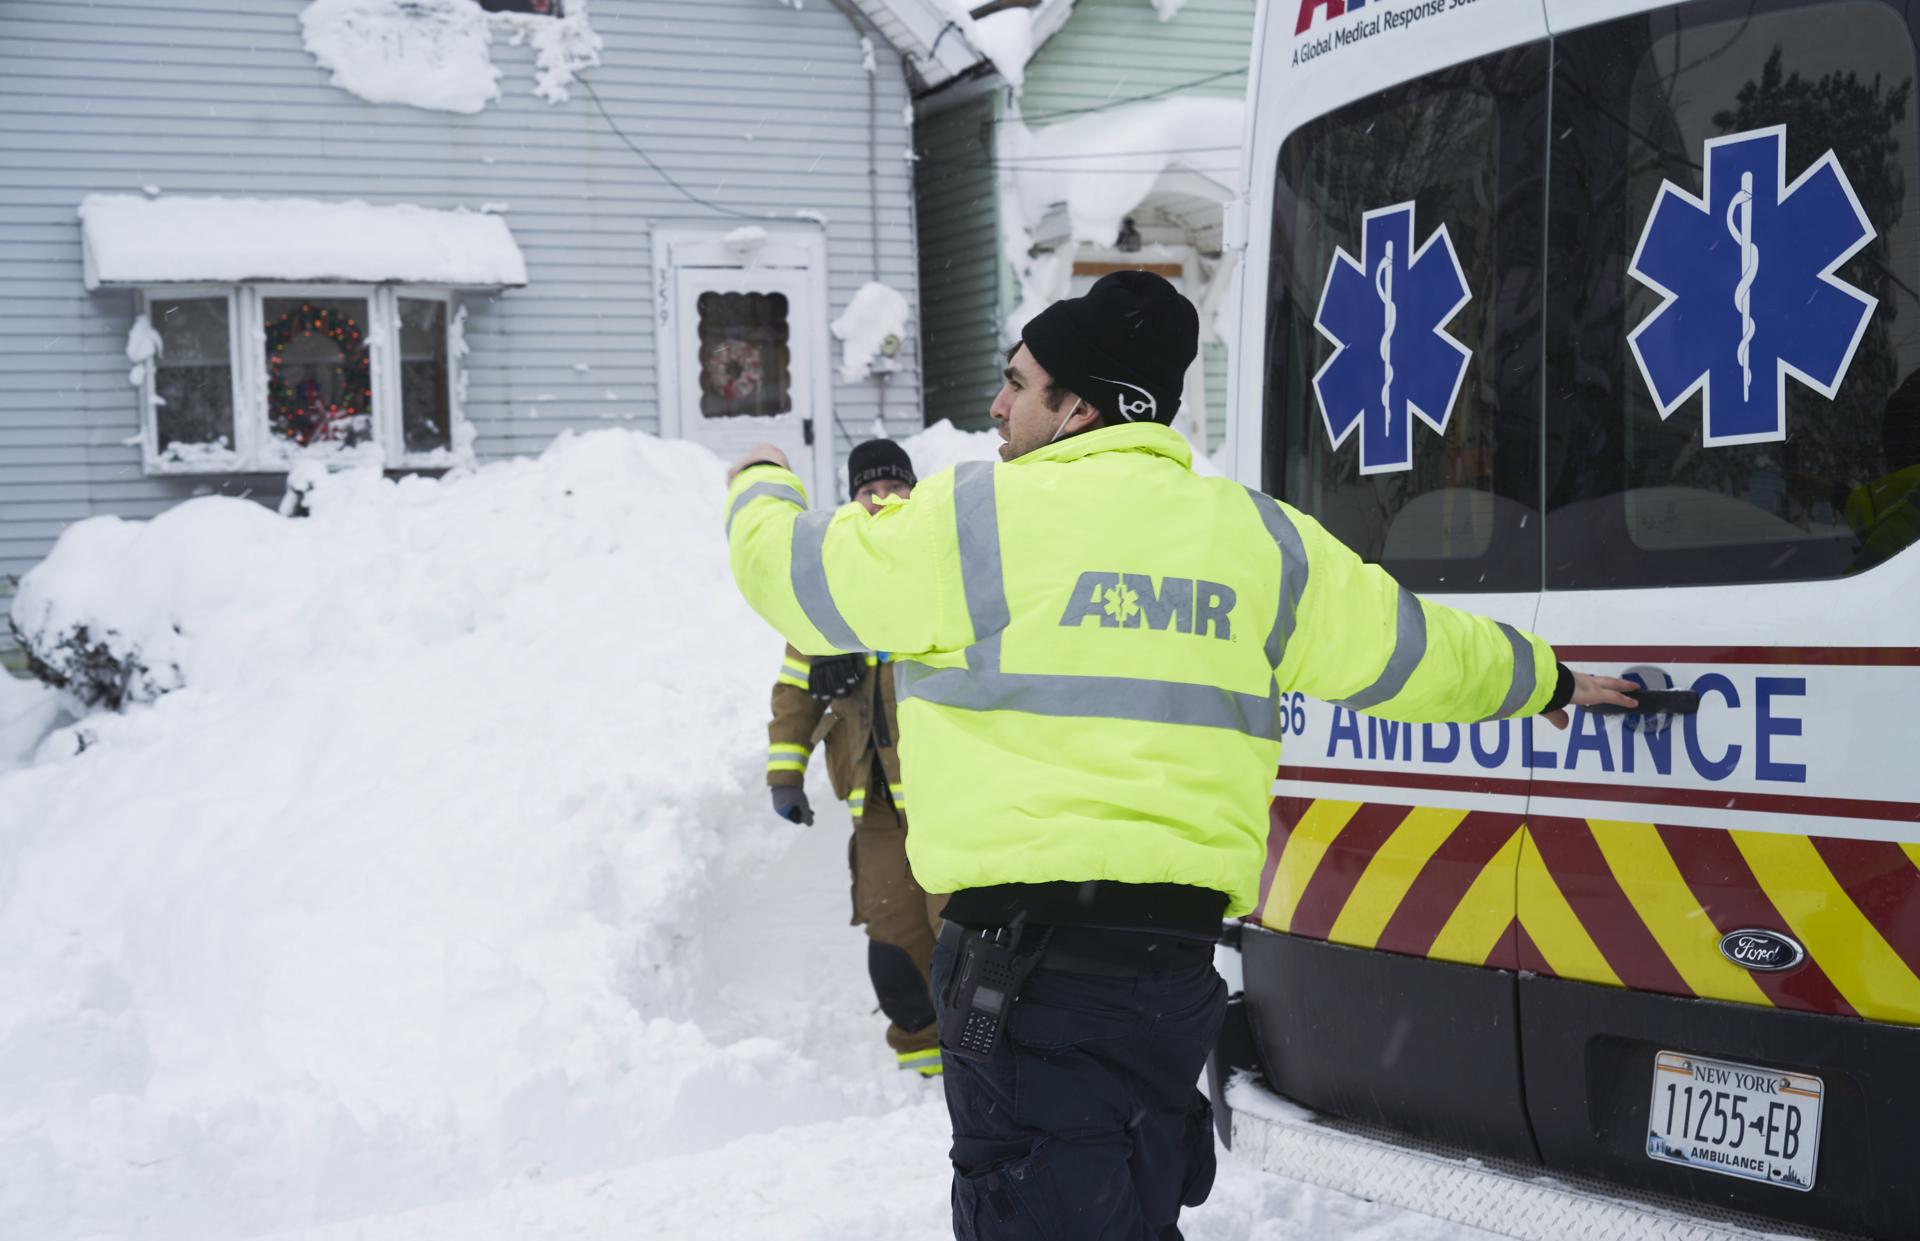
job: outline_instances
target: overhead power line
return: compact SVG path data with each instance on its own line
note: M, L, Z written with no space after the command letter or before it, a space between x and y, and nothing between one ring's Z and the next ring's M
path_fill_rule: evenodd
M587 79L581 77L578 82L586 91L613 134L674 190L690 201L718 214L734 218L774 222L791 222L791 217L741 211L706 199L686 188L641 148L630 139L610 114Z
M1024 117L1009 117L995 118L995 124L1018 122L1029 124L1064 117L1096 113L1132 104L1154 100L1229 78L1246 74L1249 68L1243 66L1166 87L1146 94L1110 100L1100 104L1036 114Z

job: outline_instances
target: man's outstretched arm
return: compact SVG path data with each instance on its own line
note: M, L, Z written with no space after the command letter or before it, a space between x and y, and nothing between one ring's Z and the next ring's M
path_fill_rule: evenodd
M751 606L801 652L814 656L854 650L882 650L908 655L962 648L973 639L961 582L951 471L921 481L910 501L888 505L872 516L855 503L832 510L807 510L804 487L778 449L763 444L733 466L725 509L731 566L736 583Z
M1573 672L1558 664L1551 646L1537 636L1491 619L1422 599L1398 584L1379 566L1365 563L1316 522L1285 505L1278 505L1283 523L1297 541L1297 558L1287 556L1283 538L1283 574L1291 573L1300 586L1285 592L1295 608L1295 641L1289 643L1278 672L1281 686L1386 718L1426 722L1467 722L1545 713L1550 723L1567 726L1566 706L1633 705L1631 682Z

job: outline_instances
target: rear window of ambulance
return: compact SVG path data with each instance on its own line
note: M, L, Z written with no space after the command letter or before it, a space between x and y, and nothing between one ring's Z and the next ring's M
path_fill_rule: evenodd
M1552 45L1550 116L1546 44L1529 45L1430 74L1313 120L1290 135L1278 153L1264 413L1264 484L1415 589L1455 591L1610 588L1829 579L1871 569L1920 540L1920 213L1920 113L1915 112L1915 21L1889 0L1756 4L1698 0L1563 34ZM1405 332L1361 331L1342 343L1317 326L1331 298L1350 326L1399 296L1377 271L1337 292L1328 275L1365 261L1367 216L1411 203L1416 246L1445 228L1470 297L1443 327L1471 357L1440 431L1411 417L1410 451L1387 464L1363 459L1368 418L1394 430L1392 391L1409 381ZM1801 228L1770 228L1768 215L1826 162L1841 171L1872 236L1837 260L1830 283L1873 303L1847 353L1828 381L1775 363L1814 333L1798 310L1816 295L1760 278L1809 261ZM1770 130L1781 132L1785 169L1756 188L1765 203L1739 209L1704 184L1709 142L1737 144ZM1679 266L1692 287L1668 291L1631 270L1662 196L1710 197ZM1377 352L1395 368L1378 401L1363 398L1387 369L1347 386L1344 410L1327 411L1318 379L1342 348ZM1728 391L1779 391L1777 428L1754 431L1685 374L1693 358ZM1745 346L1715 330L1672 332L1651 364L1630 346L1671 294L1688 323L1736 323Z
M1555 41L1546 343L1546 578L1548 587L1590 588L1822 579L1864 570L1909 545L1920 532L1920 265L1913 39L1902 11L1877 0L1787 7L1702 1L1576 31ZM1781 203L1830 151L1875 235L1833 274L1875 302L1831 398L1775 364L1795 336L1811 331L1803 315L1825 254L1806 234L1847 223L1807 207L1790 224ZM1704 195L1708 141L1744 142L1784 126L1784 171L1750 184L1754 207L1731 181L1711 194L1694 229L1649 225L1662 192ZM1671 230L1680 284L1667 314L1691 316L1648 363L1676 396L1696 370L1711 381L1662 414L1648 373L1627 346L1630 333L1662 309L1663 293L1627 270L1639 246L1665 241ZM1812 264L1798 286L1770 285L1783 311L1756 304L1745 270ZM1785 393L1779 433L1732 409L1735 389L1768 397ZM1817 366L1843 362L1838 347L1808 354Z
M1540 320L1547 48L1541 43L1444 70L1328 114L1294 132L1280 148L1271 283L1264 477L1265 489L1310 513L1362 556L1383 564L1412 589L1446 591L1527 591L1540 586L1539 456ZM1315 323L1326 296L1392 299L1396 295L1377 270L1343 290L1327 284L1338 251L1363 262L1367 214L1411 202L1414 246L1434 241L1443 225L1470 299L1442 326L1471 356L1452 403L1430 398L1425 413L1445 430L1398 413L1411 427L1411 457L1387 462L1361 460L1364 426L1355 423L1337 448L1313 381L1337 348ZM1394 384L1406 384L1414 364L1404 325L1387 346L1398 364ZM1378 355L1384 346L1378 334L1344 345ZM1376 400L1360 419L1378 418L1383 406Z

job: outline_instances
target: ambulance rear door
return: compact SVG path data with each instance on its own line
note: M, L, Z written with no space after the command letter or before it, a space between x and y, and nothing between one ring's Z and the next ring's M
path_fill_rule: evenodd
M1920 1204L1906 1160L1920 1129L1920 763L1911 722L1920 687L1920 433L1920 134L1916 130L1914 20L1889 3L1635 5L1546 0L1556 28L1547 258L1544 600L1536 623L1570 665L1698 694L1697 713L1630 719L1578 712L1568 734L1536 732L1531 810L1518 873L1520 1000L1529 1109L1548 1164L1732 1206L1884 1235L1920 1234ZM1775 1097L1706 1087L1701 1062L1759 1067L1799 1092L1794 1135L1748 1129ZM1687 1121L1695 1089L1741 1122Z

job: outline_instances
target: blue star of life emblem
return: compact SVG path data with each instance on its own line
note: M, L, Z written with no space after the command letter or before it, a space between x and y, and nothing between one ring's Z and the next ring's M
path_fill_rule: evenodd
M1330 441L1336 449L1359 427L1361 475L1410 470L1414 416L1440 434L1445 431L1471 352L1443 329L1471 297L1446 227L1442 225L1416 251L1413 201L1366 212L1362 222L1362 257L1358 260L1337 247L1315 317L1315 326L1335 347L1335 353L1314 376L1314 386Z
M1642 233L1628 273L1663 296L1662 304L1629 334L1628 342L1663 420L1696 392L1703 393L1703 439L1709 447L1786 439L1786 379L1789 374L1831 401L1838 391L1878 301L1835 275L1836 269L1877 235L1831 149L1790 185L1786 183L1785 126L1774 126L1707 140L1701 198L1663 181Z

